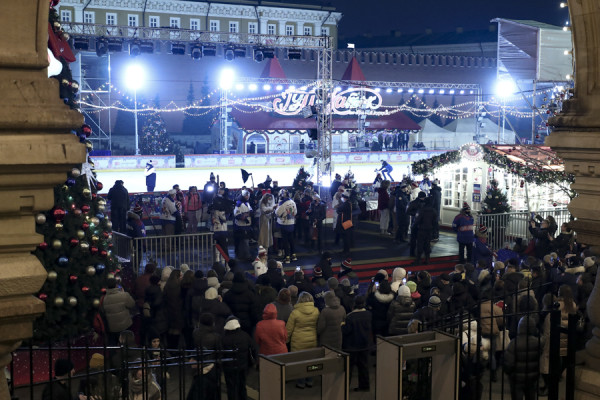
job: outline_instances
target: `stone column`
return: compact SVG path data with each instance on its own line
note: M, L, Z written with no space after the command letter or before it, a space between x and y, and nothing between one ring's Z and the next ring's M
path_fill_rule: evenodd
M563 111L549 122L556 128L546 141L563 159L566 171L574 174L576 180L572 187L579 195L569 203L569 210L578 219L572 224L580 241L595 246L600 245L600 172L600 49L597 44L600 34L600 10L597 0L569 0L574 49L575 65L574 77L575 85L573 98L566 102ZM593 338L587 343L584 355L585 366L577 368L576 377L576 399L585 400L600 399L600 278L597 278L594 289L587 304L589 317L593 326Z
M34 214L54 207L53 187L66 179L66 171L84 161L85 149L76 136L69 133L71 129L81 126L83 119L79 113L68 108L59 97L58 81L47 78L48 0L21 0L17 2L4 2L0 16L0 25L5 33L5 39L0 44L0 147L0 370L11 361L10 352L18 346L24 338L32 337L32 320L45 311L44 303L31 295L39 290L46 277L46 271L31 251L44 239L36 233ZM5 380L0 378L0 399L9 399Z

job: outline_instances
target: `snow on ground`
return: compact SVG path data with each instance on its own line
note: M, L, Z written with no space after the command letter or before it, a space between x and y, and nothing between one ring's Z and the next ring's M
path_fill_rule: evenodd
M197 186L200 191L208 180L211 172L219 176L220 181L224 181L229 188L240 188L243 184L240 168L225 168L221 167L217 169L201 168L187 168L157 169L157 178L155 191L167 191L175 184L179 184L182 189L186 190L191 186ZM97 179L105 185L100 193L107 193L117 179L123 180L125 186L130 193L146 192L144 169L138 170L97 170ZM259 167L255 166L244 168L254 176L255 186L264 181L268 175L281 186L291 186L299 168L296 164L290 167L279 166ZM372 183L376 176L375 169L381 167L380 163L366 163L359 165L353 164L351 169L355 176L355 180L359 183ZM398 163L393 166L392 178L396 181L401 180L404 174L409 174L410 163ZM344 176L350 166L349 164L340 164L335 166L334 172ZM305 168L314 176L317 171L307 164ZM246 185L251 186L250 178ZM312 178L313 182L317 183L316 178Z

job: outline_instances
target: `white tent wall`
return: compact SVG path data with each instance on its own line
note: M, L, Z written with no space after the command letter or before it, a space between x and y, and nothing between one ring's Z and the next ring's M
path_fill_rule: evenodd
M505 127L504 130L491 120L487 118L484 118L479 122L480 126L480 133L481 137L479 142L483 144L490 142L497 142L500 136L500 143L515 143L515 132ZM474 142L474 137L476 133L476 122L475 118L466 118L464 119L458 119L452 122L445 127L449 131L454 132L454 142L453 147L457 148L466 143Z
M540 29L540 43L538 51L538 74L536 78L539 82L566 81L566 75L573 75L572 42L571 31L544 29ZM567 55L564 54L565 50L569 52Z
M455 142L454 133L437 125L429 119L425 119L419 123L422 129L419 134L420 140L415 140L423 142L428 150L446 150L455 148ZM412 142L408 144L412 146Z

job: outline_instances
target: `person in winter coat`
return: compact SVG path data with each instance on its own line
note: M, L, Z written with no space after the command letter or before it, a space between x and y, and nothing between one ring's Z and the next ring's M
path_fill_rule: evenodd
M441 208L441 196L442 198L441 188L439 185L439 180L435 179L432 183L431 190L430 188L429 195L432 200L432 206L436 213L436 217L433 232L433 240L434 242L439 240L439 224Z
M108 192L107 198L111 203L111 220L113 224L113 230L125 234L127 233L126 226L126 213L130 206L129 194L127 190L123 185L123 180L116 180L114 185Z
M252 259L249 252L249 240L252 235L252 208L249 199L250 194L247 190L243 190L241 196L237 202L233 212L234 218L234 242L236 258L239 260L247 260L251 261Z
M240 322L237 318L233 317L226 322L224 333L222 337L222 350L233 350L232 361L223 362L223 370L226 383L228 399L243 400L247 399L246 384L246 378L250 368L257 358L256 345L250 336L241 327Z
M262 246L259 246L258 251L257 257L252 263L254 270L254 276L257 277L267 272L267 249Z
M367 308L372 312L372 328L374 336L379 335L387 336L388 332L388 321L387 316L389 307L395 297L391 290L390 284L385 279L378 284L375 285L376 290L368 295L367 302Z
M404 284L403 280L406 278L407 274L406 270L404 268L400 267L396 267L393 271L392 276L391 289L393 293L397 295L399 287L403 285Z
M283 263L290 263L290 261L296 261L297 257L295 253L295 248L293 234L294 236L294 228L297 211L296 203L291 199L289 197L288 191L284 189L280 191L280 200L279 205L275 211L278 226L281 232L285 258Z
M259 304L256 294L251 290L247 281L244 276L243 272L237 271L234 275L232 288L225 293L223 300L229 307L232 311L233 315L237 317L242 328L246 333L251 334L255 325L258 320Z
M489 356L490 362L491 377L492 381L496 381L496 373L497 367L495 354L500 331L504 327L503 310L490 300L491 293L487 294L484 294L484 301L480 304L479 311L479 324L481 328L481 336L490 341L491 349Z
M277 293L285 286L285 282L282 275L282 272L278 265L278 261L271 259L266 262L267 269L265 273L258 276L256 283L264 285L269 285L274 288Z
M396 196L395 205L397 222L398 228L396 234L395 241L399 243L404 241L405 243L409 225L409 215L407 211L410 201L409 193L410 189L410 186L403 182L396 191Z
M452 226L457 235L457 240L459 244L459 263L463 264L467 260L472 260L472 252L474 236L473 228L474 222L470 207L465 201L460 212L454 219ZM465 255L465 249L467 254Z
M69 389L68 382L69 378L73 376L75 372L73 363L68 359L56 359L54 366L54 373L55 377L52 381L47 383L42 392L42 400L72 400L73 397Z
M134 285L134 287L132 291L134 295L136 304L141 312L145 301L145 294L146 290L150 285L150 279L154 274L156 270L156 264L152 262L145 265L144 273L136 278Z
M198 325L193 332L193 337L196 353L188 360L193 363L191 367L195 372L194 378L186 399L187 400L216 400L220 399L220 394L217 390L220 371L216 364L204 361L214 359L214 354L212 351L221 349L221 338L219 334L215 332L214 319L212 315L208 313L204 313L200 315Z
M549 222L546 218L538 225L534 219L530 221L529 231L535 240L535 254L536 258L541 259L547 254L549 254L552 250L550 238L551 236L549 232Z
M116 281L113 277L107 280L107 290L102 302L102 308L108 327L109 339L111 344L115 344L121 331L126 330L132 325L131 312L136 308L136 303L130 294L117 287Z
M300 266L297 266L295 271L288 281L288 287L292 285L297 286L298 293L305 292L309 293L313 296L313 286L311 281L305 276L303 271Z
M389 180L383 180L381 185L377 191L378 195L378 211L380 211L380 233L383 235L389 235L388 228L389 228L390 216L389 203L390 199L389 190L391 183Z
M163 291L163 296L166 312L168 325L167 340L167 346L171 349L179 349L179 340L184 326L184 322L183 302L181 286L181 270L176 269L172 271Z
M121 399L121 386L117 377L108 371L106 373L106 377L104 374L105 369L110 369L110 365L107 364L103 355L99 353L94 353L89 362L89 376L86 371L86 376L80 380L78 393L83 394L88 399L117 400Z
M356 391L370 391L368 357L370 352L373 347L373 337L371 316L371 312L366 309L365 297L359 296L355 298L354 310L348 314L342 327L343 341L343 350L349 353L350 357L350 382L351 380L354 367L358 368L358 386L352 390Z
M326 218L326 204L322 202L320 197L316 192L313 196L313 200L306 213L309 219L309 226L310 248L314 250L315 244L319 253L322 253L323 235L323 222Z
M550 243L551 247L557 254L561 259L565 259L566 254L572 253L572 249L574 241L574 232L570 228L569 224L565 222L561 226L559 235L555 238L550 235L549 236Z
M177 207L175 199L176 193L176 189L170 189L162 201L161 215L161 219L164 236L171 236L175 234L175 228L177 217L179 211Z
M322 272L322 275L325 280L328 280L329 278L334 276L334 274L332 268L332 256L330 252L326 251L324 252L323 252L319 261L315 267L316 268L320 268Z
M153 192L156 185L156 171L152 161L151 159L146 165L145 170L145 175L147 190L147 192Z
M312 283L313 283L312 294L314 295L315 305L321 312L325 307L325 295L329 288L328 285L327 280L324 279L322 271L319 267L315 267L313 271L313 276Z
M336 232L341 236L343 243L343 253L347 258L350 254L350 249L352 245L353 239L353 233L355 227L351 226L346 229L344 228L343 223L347 221L352 221L352 216L353 208L348 194L345 191L340 198L340 202L337 207L336 212L337 213Z
M479 265L480 261L484 261L481 267L490 268L492 267L493 256L494 254L492 250L489 246L487 242L488 235L488 231L487 227L482 225L477 230L475 233L475 237L474 242L471 261L473 265Z
M276 308L277 312L277 319L283 321L284 321L286 324L293 309L291 302L291 296L289 288L283 288L279 291L277 299L272 303Z
M345 278L349 280L351 289L354 293L358 294L359 290L359 280L357 275L352 268L352 262L351 258L346 258L341 264L340 268L340 272L338 274L338 278L340 281Z
M197 232L198 228L198 222L200 222L202 218L202 203L200 195L197 190L197 186L190 186L188 193L186 197L185 206L185 212L187 219L188 226L187 227L187 233L193 233Z
M417 227L416 258L414 262L415 265L419 265L421 261L421 257L424 256L424 264L428 264L429 262L431 251L431 245L430 243L433 238L433 233L437 219L436 213L432 206L432 198L426 198L424 205L417 213L414 223Z
M517 338L512 339L504 353L504 372L509 376L509 380L512 400L533 400L537 398L537 389L540 372L540 357L542 345L537 336L537 329L535 321L527 316L524 316L519 320Z
M320 313L317 324L317 330L320 345L324 346L328 346L335 349L342 349L342 333L341 329L346 317L346 312L340 303L340 299L331 291L325 292L325 307Z
M408 325L413 316L415 309L415 305L411 297L410 289L405 285L399 287L396 299L390 303L387 315L388 327L388 335L393 336L407 334L408 332Z
M319 311L314 305L314 301L311 294L306 292L301 292L298 296L298 300L287 322L286 327L288 334L288 340L290 343L290 348L292 352L302 350L309 349L317 347L317 323L319 316ZM301 388L307 387L312 387L312 378L304 378L297 380L296 387Z
M228 232L227 217L231 210L231 201L225 198L223 189L219 189L217 194L214 198L210 210L210 226L214 236L214 239L224 252L227 253L228 243Z
M140 368L134 369L129 373L129 399L134 400L159 400L161 397L161 389L154 377L149 368Z
M270 193L265 193L262 197L259 203L260 214L259 221L259 226L258 245L261 246L267 250L273 245L273 237L272 233L273 225L273 216L276 209L277 208L275 204L273 195Z
M259 353L266 355L285 353L288 351L286 346L287 338L286 322L277 319L277 308L271 303L266 305L263 311L262 320L257 323L254 338L255 336L255 341L259 348Z
M221 297L218 294L217 289L211 287L206 290L204 297L201 301L199 313L198 315L202 315L204 313L210 313L214 318L214 328L216 333L221 334L224 328L225 322L232 313L228 305L222 301ZM193 304L193 308L196 309L197 305Z
M423 330L429 330L433 328L435 323L440 323L441 313L440 314L441 304L441 299L437 296L434 295L429 297L428 302L426 305L420 308L415 311L412 318L421 322L422 327L423 325Z

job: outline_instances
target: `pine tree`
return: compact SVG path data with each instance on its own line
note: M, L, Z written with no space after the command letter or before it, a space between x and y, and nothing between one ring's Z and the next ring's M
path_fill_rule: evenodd
M507 197L501 191L498 187L498 182L492 178L486 192L486 196L483 202L483 208L482 212L485 214L495 214L506 213L511 210Z
M201 116L196 115L199 111L201 112L205 110L191 108L185 114L182 126L182 133L186 135L196 135L200 133L201 129ZM194 87L191 81L190 82L187 99L187 105L190 106L195 103Z
M172 154L173 143L168 134L164 120L158 112L154 112L147 116L140 138L140 150L141 154L148 155ZM160 108L160 103L158 95L154 98L154 108Z

